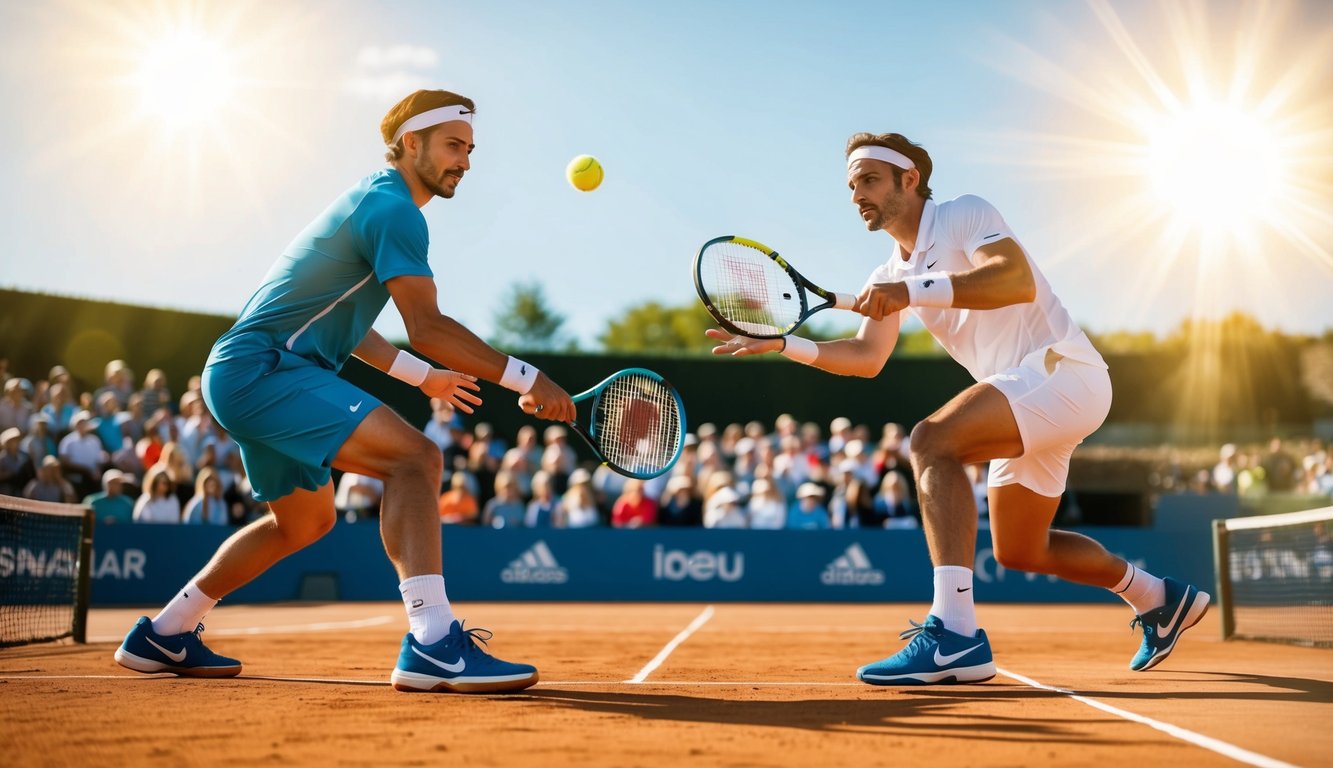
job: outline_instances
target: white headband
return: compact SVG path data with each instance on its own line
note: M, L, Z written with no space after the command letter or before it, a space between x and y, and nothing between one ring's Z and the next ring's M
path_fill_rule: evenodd
M462 105L452 105L426 111L416 115L403 122L395 133L391 144L395 144L406 132L419 130L443 123L458 120L472 124L473 111Z
M866 159L873 159L888 163L905 170L916 168L914 161L903 154L892 149L876 145L865 145L854 150L848 157L848 167L857 160Z

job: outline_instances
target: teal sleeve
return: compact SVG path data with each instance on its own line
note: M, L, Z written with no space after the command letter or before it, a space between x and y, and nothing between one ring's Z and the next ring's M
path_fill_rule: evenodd
M374 198L358 208L355 230L360 238L377 280L382 284L395 277L404 276L417 276L434 277L428 262L429 233L425 218L415 206L395 197L371 194Z

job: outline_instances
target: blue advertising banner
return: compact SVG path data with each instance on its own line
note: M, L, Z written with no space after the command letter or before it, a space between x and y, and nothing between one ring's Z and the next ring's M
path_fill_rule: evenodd
M922 532L911 530L777 531L677 529L611 530L510 529L499 530L449 527L444 530L444 561L450 596L457 600L856 602L930 601L932 572ZM209 559L232 529L194 526L113 525L96 528L93 564L93 605L161 604ZM284 560L227 599L231 602L264 602L303 599L398 600L397 578L385 554L375 524L339 524L324 539ZM1154 528L1099 527L1083 530L1113 552L1152 572L1187 580L1206 588L1214 582L1209 519L1227 515L1211 513L1200 508L1165 525L1161 508ZM988 532L980 532L975 564L977 600L997 602L1113 602L1110 593L1040 575L1007 570L995 561Z

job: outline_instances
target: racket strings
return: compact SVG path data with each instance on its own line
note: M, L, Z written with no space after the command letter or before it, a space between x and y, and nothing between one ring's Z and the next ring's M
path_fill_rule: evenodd
M719 313L728 321L743 331L767 335L782 334L794 327L801 318L802 306L800 290L789 273L766 254L751 247L733 242L724 242L708 247L701 256L700 275L704 291Z
M595 435L599 450L613 464L635 473L655 473L669 466L673 460L681 442L682 421L677 398L670 386L654 378L637 374L632 374L612 381L598 398Z

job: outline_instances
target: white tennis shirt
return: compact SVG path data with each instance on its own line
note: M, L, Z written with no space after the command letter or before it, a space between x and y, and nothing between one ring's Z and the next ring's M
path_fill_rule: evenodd
M987 310L953 308L909 307L944 349L977 380L1025 364L1042 370L1047 349L1072 360L1106 368L1105 362L1085 334L1070 317L1027 252L1019 243L1032 271L1036 286L1035 301ZM1019 242L995 207L978 196L966 195L939 204L926 200L913 253L904 260L901 246L895 245L893 258L873 271L868 282L896 281L930 272L964 272L979 265L972 258L981 246L1006 238Z

